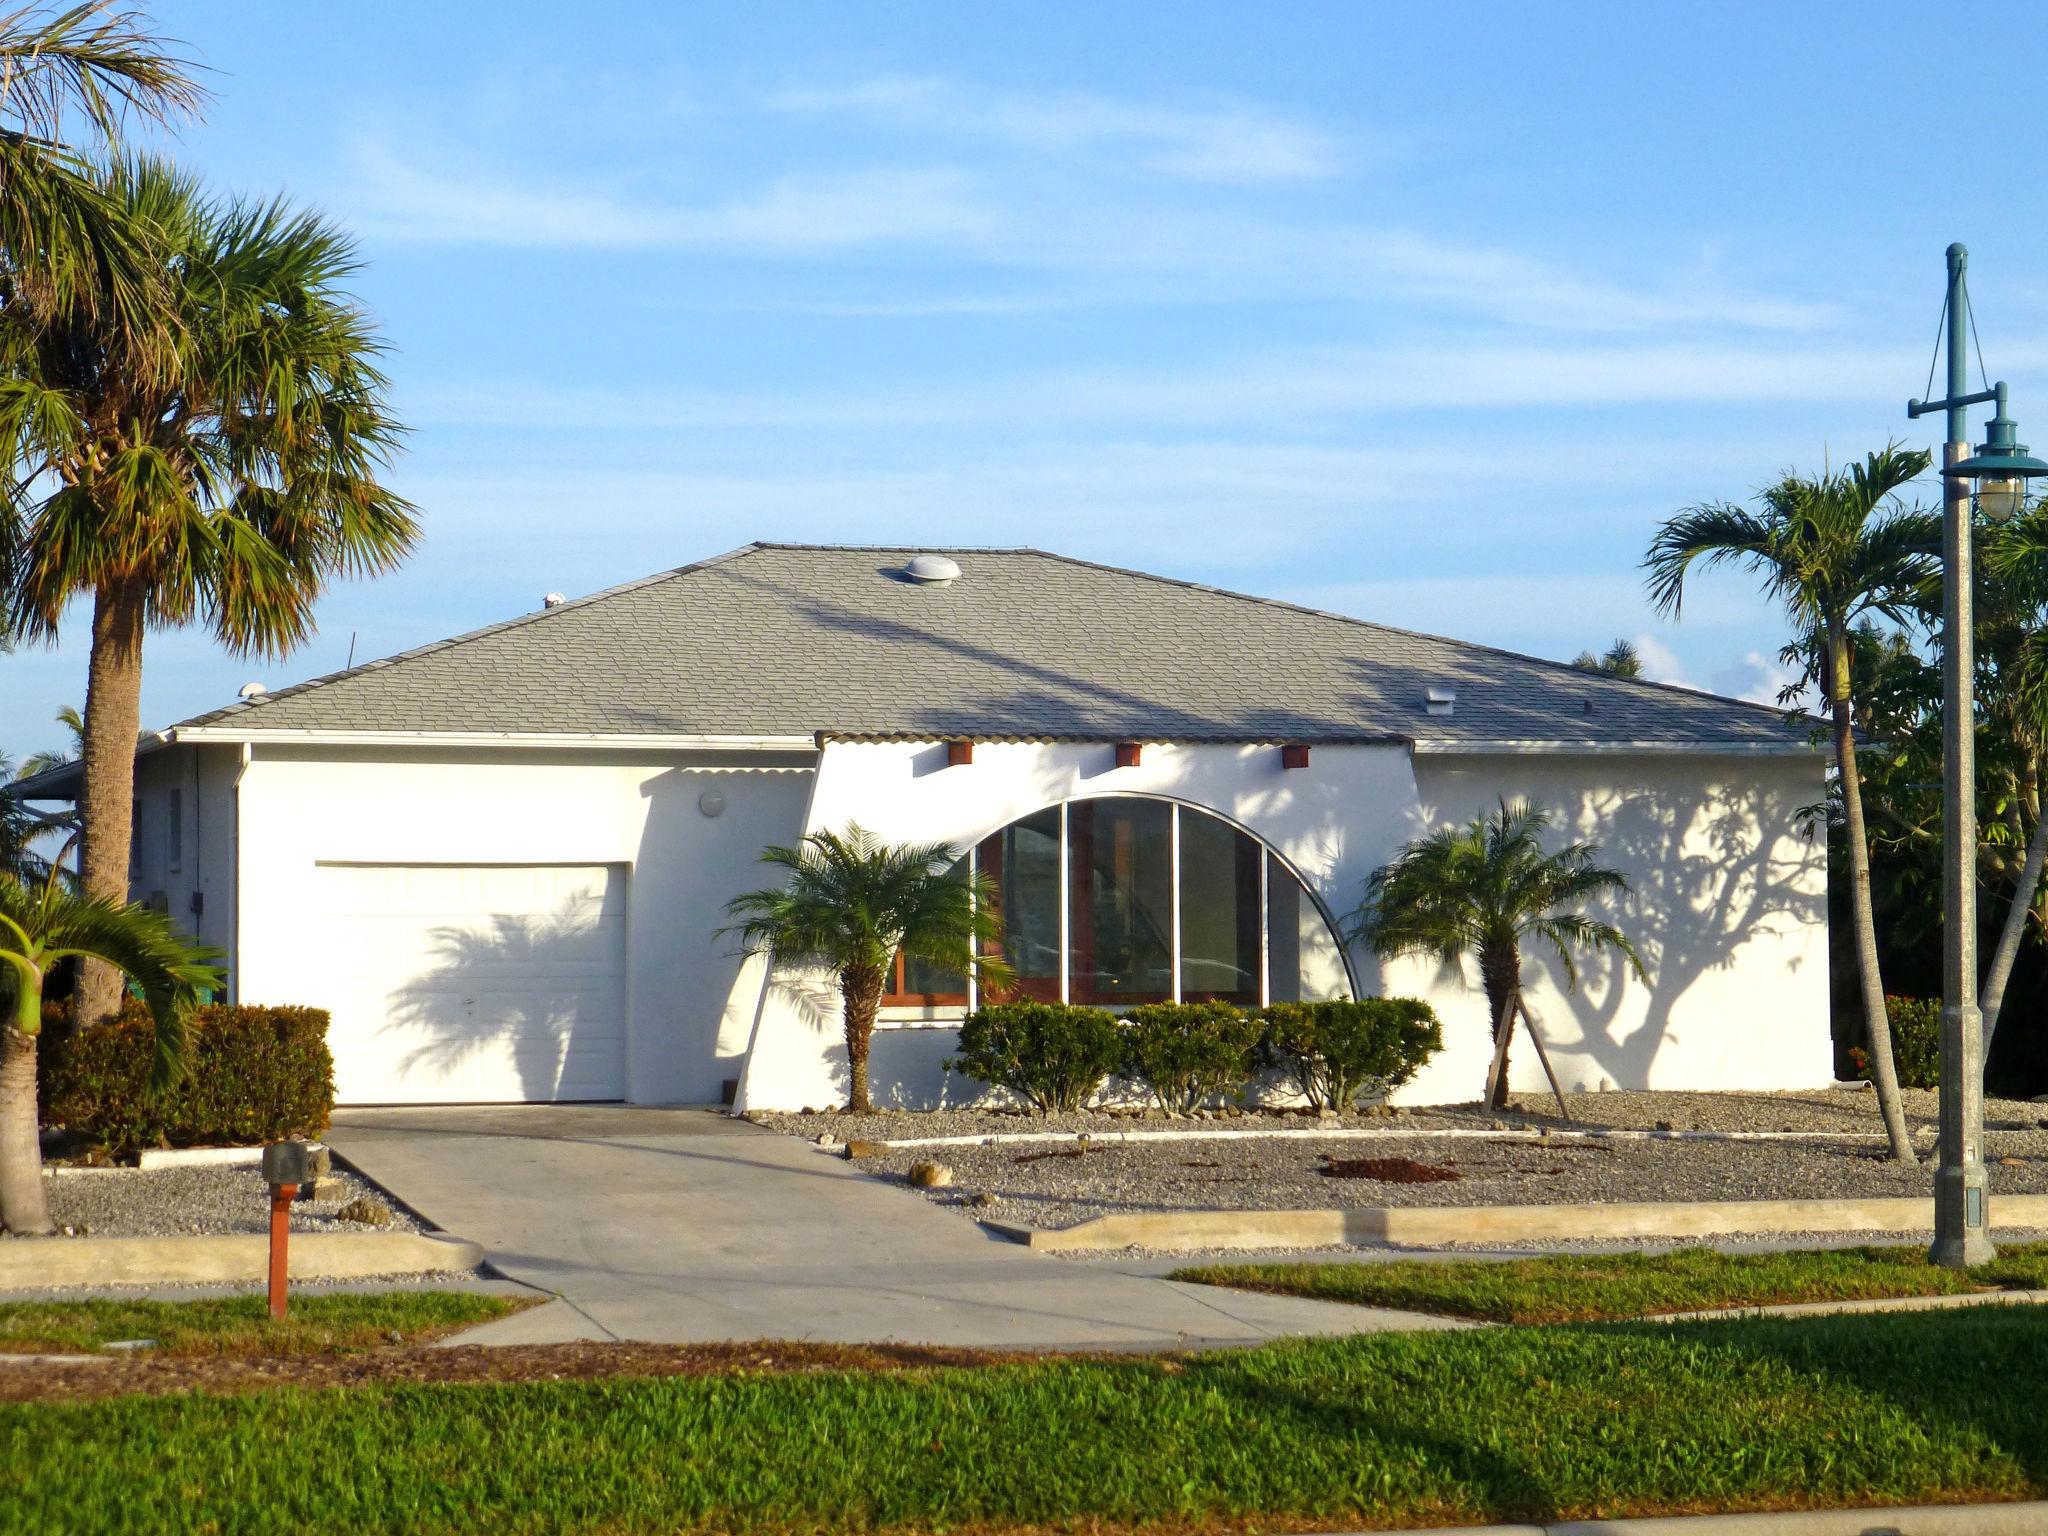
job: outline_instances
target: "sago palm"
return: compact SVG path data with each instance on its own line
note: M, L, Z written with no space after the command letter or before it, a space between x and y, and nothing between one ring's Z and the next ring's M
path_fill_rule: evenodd
M1812 637L1822 660L1841 798L1865 1021L1880 1108L1894 1158L1914 1161L1895 1070L1875 933L1868 838L1856 750L1850 643L1852 626L1873 612L1903 623L1921 589L1938 575L1939 517L1898 502L1898 492L1928 468L1929 455L1892 446L1849 468L1812 478L1789 476L1761 493L1757 509L1720 502L1691 507L1666 521L1653 538L1645 562L1651 599L1662 612L1680 615L1687 577L1695 566L1736 565L1760 577L1765 593L1780 603L1802 637Z
M1617 927L1578 911L1588 899L1627 892L1625 876L1596 864L1597 845L1581 841L1547 853L1541 840L1552 819L1544 808L1503 799L1496 809L1461 827L1444 828L1412 842L1368 879L1364 902L1351 919L1351 932L1385 959L1422 954L1459 969L1468 953L1476 956L1497 1048L1500 1030L1513 1031L1510 1003L1520 995L1523 943L1537 940L1556 953L1568 988L1577 986L1575 951L1616 951L1640 978L1644 973L1634 945ZM1494 1104L1506 1103L1508 1076L1504 1065L1494 1086Z
M830 970L838 981L850 1075L849 1108L858 1114L869 1110L869 1050L880 1002L897 953L964 975L973 972L986 984L1005 985L1014 978L1008 966L983 952L1000 938L993 884L984 877L970 878L963 857L947 844L888 845L855 823L840 832L814 831L795 847L769 846L761 861L788 872L784 885L745 893L728 904L734 927L750 951L766 954L775 964Z
M160 161L138 159L112 169L106 188L152 256L177 339L168 367L146 367L101 312L75 305L47 315L0 309L0 438L16 497L0 514L8 535L10 621L19 634L52 639L70 602L89 594L92 616L83 759L81 876L87 890L110 902L125 896L145 630L202 623L233 653L280 657L312 633L314 604L332 578L384 572L405 557L418 533L410 506L380 481L401 432L388 411L376 328L343 286L357 266L350 240L324 219L277 202L209 199L195 181ZM105 976L96 976L82 1006L88 1019L113 1001Z
M197 948L177 936L165 915L137 904L109 903L74 890L53 873L32 886L10 873L0 873L0 989L12 1002L0 1024L0 1228L33 1235L50 1231L40 1160L37 1100L37 1063L45 981L52 968L64 959L96 960L130 977L141 990L156 1021L153 1082L168 1087L183 1068L186 1017L200 989L219 986L222 973L211 962L218 952Z

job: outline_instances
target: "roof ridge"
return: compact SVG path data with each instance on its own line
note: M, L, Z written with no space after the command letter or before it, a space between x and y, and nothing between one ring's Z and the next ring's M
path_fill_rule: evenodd
M1397 626L1256 594L1085 559L1052 551L1020 546L1016 551L1083 568L1126 576L1351 625L1383 633L1434 642L1455 649L1514 659L1603 684L1625 685L1761 711L1783 722L1791 712L1779 707L1684 685L1590 671L1570 663L1492 645Z
M415 647L306 680L185 719L165 729L211 724L259 709L273 702L296 698L354 677L478 641L613 597L678 579L697 571L734 561L772 546L758 540L705 559L612 586L558 604L522 614L451 637Z

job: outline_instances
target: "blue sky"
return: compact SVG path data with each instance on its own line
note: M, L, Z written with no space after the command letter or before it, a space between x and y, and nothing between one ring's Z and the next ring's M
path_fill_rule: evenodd
M144 721L161 725L228 700L245 680L279 684L371 658L758 539L1035 545L1556 657L1637 636L1658 675L1731 692L1770 691L1780 626L1737 576L1708 577L1676 626L1649 613L1635 566L1656 520L1690 501L1747 495L1776 473L1930 433L1902 413L1925 380L1948 241L1968 241L1988 364L2011 381L2023 438L2048 443L2048 281L2035 185L2045 134L2026 78L2001 87L1986 65L2034 57L2048 29L2030 8L1908 5L820 4L305 6L188 0L155 13L212 70L216 104L179 151L224 190L289 192L357 232L367 264L356 287L388 331L396 408L414 432L394 482L421 507L426 541L403 573L332 592L316 640L279 666L228 658L191 633L150 640ZM50 712L84 696L84 610L61 646L0 660L0 746L17 753L51 741ZM1983 124L1939 139L1945 115Z

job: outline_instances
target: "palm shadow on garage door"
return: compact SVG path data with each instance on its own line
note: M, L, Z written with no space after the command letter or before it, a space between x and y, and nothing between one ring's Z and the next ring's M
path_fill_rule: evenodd
M623 866L329 865L322 869L345 977L337 976L330 1043L335 1057L338 1101L346 1104L604 1101L622 1099L627 1089L626 872Z

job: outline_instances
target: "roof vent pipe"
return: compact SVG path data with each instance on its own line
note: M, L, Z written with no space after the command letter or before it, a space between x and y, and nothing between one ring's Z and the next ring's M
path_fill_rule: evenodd
M565 604L568 600L564 594L559 592L550 592L544 595L543 604L544 610L557 608Z
M262 697L268 692L264 684L252 681L245 684L238 690L238 698L247 701Z
M944 586L959 578L962 573L958 564L946 556L934 554L920 554L911 559L904 568L904 575L909 581L923 585Z

